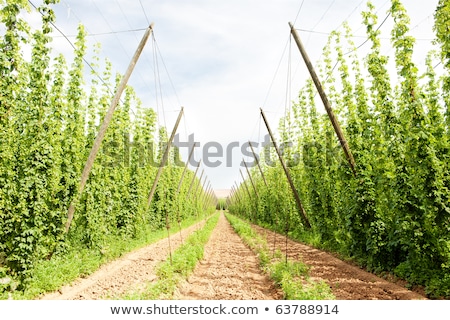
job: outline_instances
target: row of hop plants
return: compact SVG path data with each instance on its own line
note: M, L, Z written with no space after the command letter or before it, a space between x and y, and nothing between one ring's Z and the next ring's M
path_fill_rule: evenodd
M200 182L189 169L180 188L176 190L184 168L173 164L179 152L172 152L171 159L164 170L151 205L147 207L147 200L167 139L164 128L157 129L157 115L152 108L144 108L132 87L127 87L120 103L115 112L85 188L76 207L75 216L68 232L64 231L68 208L77 195L78 186L82 170L96 135L121 76L112 74L112 64L106 61L104 69L100 70L100 60L94 57L91 65L95 74L87 78L85 62L88 51L84 27L80 24L75 44L72 61L69 65L64 56L52 54L51 33L55 17L52 7L58 0L45 0L39 8L42 18L41 27L33 31L20 13L30 9L28 2L23 0L0 1L0 16L3 33L0 43L0 266L1 290L9 290L6 279L15 278L19 284L18 289L24 289L38 262L77 247L89 248L101 252L107 251L109 238L127 239L139 237L145 232L162 228L196 215L204 209L203 190L187 195L191 181ZM31 47L31 59L26 59L22 53ZM94 51L98 57L98 46Z
M280 166L263 168L268 183L266 187L258 170L253 171L259 195L257 207L242 186L229 209L242 215L252 215L259 221L303 239L314 239L315 244L353 258L369 269L378 272L390 272L409 281L410 286L419 285L424 286L429 297L450 297L450 177L449 172L450 138L450 39L447 32L450 27L450 3L440 0L434 13L435 49L429 51L423 71L413 60L415 38L410 35L410 20L400 0L392 0L388 14L393 24L391 32L392 56L383 55L377 14L370 1L362 15L362 23L366 27L369 51L365 57L359 57L359 51L353 42L350 28L346 25L343 32L332 32L319 67L320 78L333 108L340 122L355 159L357 175L353 176L327 115L318 111L315 86L309 81L300 89L298 97L289 113L280 123L279 133L282 141L295 142L289 153L284 156L294 164L289 169L312 226L311 231L305 228ZM388 71L391 61L396 65L396 75Z

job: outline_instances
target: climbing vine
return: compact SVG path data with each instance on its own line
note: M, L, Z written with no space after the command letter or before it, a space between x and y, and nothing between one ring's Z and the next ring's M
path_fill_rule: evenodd
M161 149L155 146L163 138L154 136L158 126L154 109L143 107L133 88L127 87L114 115L84 190L77 203L74 219L68 233L65 229L68 208L77 195L81 172L121 75L112 75L112 64L106 60L104 69L100 70L98 56L93 58L91 66L93 75L88 83L85 60L88 52L84 27L80 24L74 47L74 58L69 64L64 56L52 54L52 27L55 17L52 7L58 0L45 0L38 9L42 18L40 27L34 32L21 17L21 11L31 10L26 0L0 1L0 19L5 31L0 38L0 270L0 297L7 290L25 290L35 267L39 262L82 249L92 250L101 254L107 254L111 239L145 238L145 233L178 223L178 218L187 219L214 210L212 203L208 206L204 203L205 190L200 189L189 196L192 202L183 202L187 195L187 187L192 179L198 181L189 169L178 193L176 191L182 169L170 162L158 184L157 195L149 208L146 201L161 157ZM22 50L26 46L32 49L30 59L23 58ZM94 49L94 54L98 54L99 46Z
M450 297L450 245L449 138L449 61L450 39L448 35L450 6L447 1L440 1L435 11L436 43L440 49L430 50L423 72L413 60L415 40L410 34L408 13L400 0L391 0L388 17L392 23L391 36L392 56L383 55L378 18L373 4L369 1L362 15L362 22L366 29L370 49L365 57L361 57L351 38L351 29L344 25L344 34L333 32L325 49L319 69L323 85L342 126L355 158L357 175L352 177L328 119L319 113L315 104L315 91L310 80L300 89L299 98L291 110L295 128L294 147L302 160L297 166L290 169L312 225L308 232L299 221L290 234L319 246L334 250L354 259L371 270L391 272L409 281L410 285L423 285L430 297ZM258 215L258 223L267 224L281 232L283 227L275 221L284 211L287 204L291 219L299 215L290 192L276 185L268 195L259 198L266 210ZM280 169L266 166L264 170L269 186L285 178ZM244 216L246 199L238 201L235 196L229 210ZM439 77L435 68L444 65L444 73ZM394 63L396 74L390 71L389 62ZM280 136L284 135L286 127L280 126Z

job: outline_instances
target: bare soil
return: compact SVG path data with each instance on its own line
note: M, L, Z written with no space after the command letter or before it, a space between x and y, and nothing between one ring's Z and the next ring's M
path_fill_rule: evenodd
M283 299L283 294L269 278L260 270L258 258L242 241L221 212L218 224L212 233L209 241L205 246L204 257L195 268L193 273L175 292L174 299L185 300L191 299L200 300L252 300ZM154 269L158 262L167 260L169 252L169 242L167 238L143 248L132 252L104 266L88 277L79 279L55 292L44 295L40 299L63 299L67 300L80 299L104 299L117 297L128 292L136 291L150 281L157 280ZM310 266L310 275L315 280L323 280L330 286L337 299L342 300L374 299L389 300L426 299L423 295L369 273L356 266L343 261L328 253L288 239L288 255L290 259L299 259ZM275 248L285 252L285 238L257 226L252 227L267 238L268 242L273 247L275 238ZM182 242L179 233L170 236L171 250L175 250ZM183 240L199 226L195 225L182 231Z
M397 284L386 280L366 271L359 267L341 260L331 254L297 242L287 239L287 256L291 259L299 260L310 266L310 275L312 279L325 281L331 288L333 293L338 300L422 300L427 298L422 294L409 290L403 286ZM286 240L285 236L267 230L255 225L251 226L261 235L266 237L271 249L279 249L281 252L286 253Z
M112 298L117 297L131 291L134 291L149 282L158 279L154 272L155 266L160 262L166 260L169 254L169 238L165 238L157 242L137 250L131 252L118 259L104 265L95 272L85 278L79 278L71 284L63 287L57 291L43 295L40 299L47 300L92 300ZM198 228L203 226L204 220L181 231L181 236L179 232L170 236L170 247L172 251L179 247L182 243L182 239L185 239Z
M209 242L205 245L204 254L204 258L196 267L193 273L184 284L181 285L174 298L178 300L187 300L191 299L200 300L268 300L281 299L283 295L271 279L267 275L263 273L259 267L259 261L251 249L246 246L232 228L222 213L221 214L218 223L211 235Z

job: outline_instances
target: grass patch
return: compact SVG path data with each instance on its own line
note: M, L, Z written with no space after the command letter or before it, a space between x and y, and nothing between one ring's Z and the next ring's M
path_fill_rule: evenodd
M219 214L217 213L209 218L203 228L196 231L186 239L183 245L172 253L172 263L169 258L156 267L156 273L158 280L149 284L146 289L141 292L135 292L127 294L119 298L129 300L150 300L171 299L178 284L183 280L187 279L194 269L198 261L203 258L204 250L204 246L207 242L218 221Z
M11 293L4 293L0 295L0 299L6 299L10 298L18 300L27 300L34 299L44 293L54 291L80 277L85 277L96 271L100 266L117 258L128 252L138 249L167 237L167 229L156 230L158 231L148 229L141 237L135 239L116 237L107 238L108 247L101 250L76 247L71 248L66 252L59 255L55 255L49 260L39 262L34 269L25 290L21 291L14 291ZM196 218L192 217L182 222L181 228L183 229L197 222ZM178 224L171 227L171 234L179 233L179 228Z
M248 246L256 253L260 261L260 266L280 287L284 293L284 298L288 300L331 300L336 298L327 284L323 281L312 281L309 276L309 267L300 261L287 260L285 256L278 250L273 255L270 251L266 240L262 237L246 222L230 214L225 214L228 220L234 229Z

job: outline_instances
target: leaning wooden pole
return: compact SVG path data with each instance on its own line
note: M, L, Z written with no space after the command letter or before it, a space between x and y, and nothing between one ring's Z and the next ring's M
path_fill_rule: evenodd
M244 176L241 170L239 170L243 180L243 184L244 184L246 190L249 197L249 201L251 202L252 198L250 191L248 187ZM250 221L251 215L251 214L250 212L248 216L248 217ZM251 210L251 205L250 208Z
M233 184L231 188L232 191L230 195L230 201L235 202L237 203L238 199L238 195L235 187L234 186Z
M254 156L258 167L264 182L266 189L268 189L268 184L266 180L265 176L260 164L258 155L256 153L250 141L249 140L249 144L251 148L251 150ZM266 228L264 234L267 239L267 230Z
M255 158L255 160L256 162L262 177L265 185L267 187L268 185L264 174L260 164L259 159L250 141L249 140L249 144L251 148L251 150Z
M193 155L194 150L196 145L196 143L194 143L194 144L186 162L183 172L178 185L176 194L178 198L184 177L188 167L188 165ZM183 243L182 232L181 224L180 211L180 203L178 203L177 210L177 220L179 228L180 238L182 243Z
M83 170L77 192L69 207L67 215L67 220L65 226L66 234L68 231L72 221L77 203L83 192L86 185L87 181L100 147L113 116L113 114L120 100L122 94L126 87L128 81L141 54L153 29L154 24L152 23L146 30L126 71L120 82L115 94L113 98L98 132Z
M243 162L245 167L251 183L254 191L257 198L259 198L259 195L256 188L256 185L255 185L249 170L247 165L245 161L244 160L243 158Z
M206 175L202 184L201 181L204 172L204 168L202 171L202 173L199 182L196 187L196 189L194 193L195 204L196 208L196 213L197 219L199 218L200 214L198 211L200 207L200 210L202 207L202 202L201 204L203 194L202 191L204 190L205 184L207 180L207 176ZM199 190L200 184L201 186L200 191ZM200 192L198 195L197 196L197 192ZM200 206L199 207L199 202L200 204Z
M242 201L242 200L240 196L239 190L240 190L238 185L236 181L235 182L236 189L236 193L239 203L243 202Z
M235 204L237 204L238 200L236 190L233 184L231 188L231 194L230 192L229 199L230 203L234 205Z
M201 182L203 177L204 171L204 170L203 168L199 179L197 184L196 185L194 193L194 198L196 202L197 204L198 202L197 197L197 193L199 186L203 183ZM206 176L205 179L206 181Z
M189 197L191 191L194 184L197 173L201 163L201 160L199 161L193 176L187 193L186 194L186 198Z
M243 183L245 187L245 188L247 191L247 193L250 199L252 198L250 197L252 197L249 189L246 183L245 178L241 170L239 170L242 178L243 179Z
M194 150L197 144L198 143L194 143L194 144L189 154L188 159L186 163L181 177L177 188L177 194L179 194L184 177L191 159L193 155Z
M209 190L210 186L210 182L209 179L207 184L206 185L206 189L205 187L204 192L201 199L201 203L203 208L203 211L207 211L206 210L208 203Z
M151 189L149 195L147 203L147 209L149 208L155 192L160 177L162 173L163 169L167 162L169 155L170 148L178 127L182 117L184 108L182 106L181 109L173 129L170 137L168 141L159 167L155 178Z
M284 171L287 178L292 191L293 192L296 203L300 211L301 217L302 217L306 227L311 228L310 222L309 221L306 215L306 212L303 206L296 188L291 177L281 153L275 140L267 120L264 113L262 109L259 110L261 110L261 114L272 141L273 144L275 148L279 159Z
M348 143L345 138L342 130L337 119L334 114L326 94L319 79L311 62L296 30L291 22L288 23L291 29L291 33L305 62L314 83L318 91L337 136L343 149L352 171L354 176L356 176L356 165Z
M240 205L243 203L243 199L241 197L241 193L243 193L242 189L240 188L239 187L239 186L235 180L235 188L236 192L235 193L237 201L237 204Z
M247 165L243 158L243 160L244 164L248 175L252 186L255 193L256 200L255 203L255 211L252 216L254 220L255 221L256 221L256 217L255 216L257 215L258 207L259 195L257 191L256 186L253 180Z

